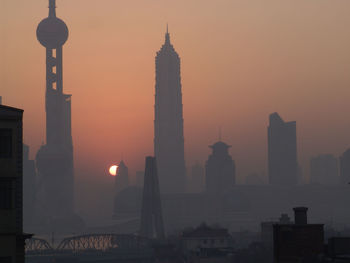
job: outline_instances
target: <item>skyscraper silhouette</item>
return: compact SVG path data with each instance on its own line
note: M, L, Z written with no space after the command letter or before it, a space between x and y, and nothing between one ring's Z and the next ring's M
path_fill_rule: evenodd
M161 203L159 185L157 173L157 168L156 159L153 157L146 157L145 172L142 203L141 217L140 234L141 236L151 238L164 238L164 228Z
M268 160L269 180L270 184L277 185L286 185L288 186L297 184L297 171L298 167L297 162L297 153L296 130L296 121L288 122L284 122L280 116L276 113L272 113L269 117L268 138Z
M186 176L185 171L184 146L183 125L183 114L180 69L180 59L178 55L170 41L170 36L167 29L165 36L165 42L158 53L155 60L156 64L155 106L154 137L154 148L155 156L157 160L161 190L162 192L169 193L184 192Z
M235 183L235 164L228 152L228 150L231 146L221 141L219 141L213 145L209 146L213 151L209 157L206 163L205 169L206 183L206 193L217 194L227 192Z
M129 179L128 168L125 164L123 160L118 165L117 173L115 177L115 185L116 193L117 193L126 188L129 186Z
M60 19L56 17L56 10L55 0L49 0L49 16L40 22L37 29L37 36L38 40L46 49L46 144L41 147L36 155L37 168L43 184L45 196L45 205L46 211L51 216L63 216L73 212L73 191L74 185L73 162L73 149L71 129L71 95L65 94L63 92L62 48L68 38L68 29L65 23Z

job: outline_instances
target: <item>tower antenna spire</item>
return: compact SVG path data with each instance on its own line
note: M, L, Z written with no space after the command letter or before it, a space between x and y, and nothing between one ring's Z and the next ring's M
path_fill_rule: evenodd
M166 44L170 44L170 37L168 29L168 22L166 26L165 42Z
M56 9L55 11L56 7L56 0L49 0L49 17L56 17Z
M218 138L220 142L222 139L222 133L221 126L219 126L219 131Z

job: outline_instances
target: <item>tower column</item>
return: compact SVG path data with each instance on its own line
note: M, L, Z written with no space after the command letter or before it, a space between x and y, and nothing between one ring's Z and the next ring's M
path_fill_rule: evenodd
M46 49L46 131L46 145L43 145L39 150L36 157L36 162L39 175L43 179L44 196L41 198L45 201L46 212L49 216L58 217L69 216L73 214L74 179L73 150L71 131L71 104L70 95L63 93L63 46L67 40L69 32L65 23L60 19L56 17L56 10L55 0L49 0L49 16L40 22L37 29L37 36L38 40Z

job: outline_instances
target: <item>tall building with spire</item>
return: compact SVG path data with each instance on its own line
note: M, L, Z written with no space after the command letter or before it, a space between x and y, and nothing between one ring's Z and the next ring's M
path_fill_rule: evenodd
M71 95L63 93L63 77L62 54L63 46L68 38L68 29L65 23L60 19L56 17L56 5L55 0L49 0L49 16L40 22L37 29L37 39L46 49L46 97L45 101L46 117L46 144L41 147L38 152L36 158L36 162L39 174L43 187L44 201L43 206L46 213L50 216L55 218L65 216L73 213L73 191L74 185L73 162L73 147L71 129Z
M160 185L160 191L166 193L180 193L185 191L186 175L185 169L184 146L183 123L183 111L181 85L180 66L180 58L170 41L170 35L167 28L165 36L165 42L161 48L157 53L155 60L156 68L155 101L154 139L154 150L157 161Z

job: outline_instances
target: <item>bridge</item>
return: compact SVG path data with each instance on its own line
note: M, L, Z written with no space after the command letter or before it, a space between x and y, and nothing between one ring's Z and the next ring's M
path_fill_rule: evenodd
M56 261L63 262L131 262L152 262L153 256L153 251L151 247L151 242L149 239L134 235L104 234L89 234L70 237L63 239L56 248L53 248L46 240L37 238L28 239L25 246L26 256L26 262L37 262L35 263Z

